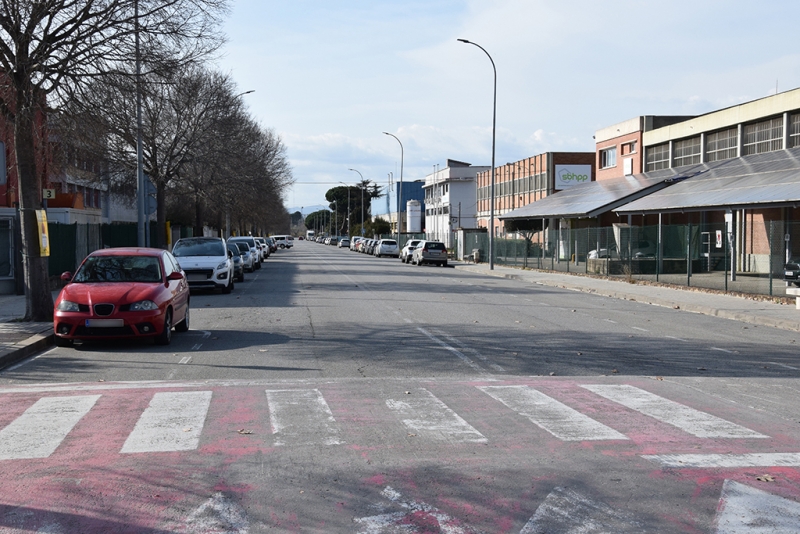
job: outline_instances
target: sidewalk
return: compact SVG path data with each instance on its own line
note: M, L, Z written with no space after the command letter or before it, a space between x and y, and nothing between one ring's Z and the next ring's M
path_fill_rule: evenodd
M800 311L793 305L785 305L772 302L716 293L695 289L679 289L646 284L632 284L625 281L559 273L525 270L495 265L494 271L490 270L488 263L474 264L454 263L456 269L492 276L517 280L530 284L538 284L589 293L614 298L634 301L725 318L756 325L773 327L787 330L800 331Z
M53 326L51 322L16 322L24 316L26 305L24 296L12 295L0 295L0 369L7 367L37 352L50 347L53 343Z

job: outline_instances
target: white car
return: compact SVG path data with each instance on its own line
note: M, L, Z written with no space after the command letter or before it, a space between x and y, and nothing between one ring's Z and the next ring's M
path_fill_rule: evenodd
M225 240L217 237L194 237L179 239L173 246L172 254L178 261L185 274L188 285L193 289L220 289L225 293L230 293L234 287L234 265L232 252L228 251Z
M357 251L359 242L363 240L364 238L360 236L352 237L349 247L351 251Z
M643 240L631 243L630 253L632 258L655 258L657 251L657 245L650 241ZM609 258L614 259L627 258L628 253L627 249L623 249L621 257L614 242L607 248L602 248L589 251L587 255L588 259L594 259Z
M350 244L350 239L346 237L342 237L344 238L340 239L337 245L338 248L349 248Z
M287 248L292 248L293 244L292 240L286 235L277 235L273 236L277 242L278 248L282 249Z
M403 263L409 263L411 259L413 253L413 249L419 244L421 240L417 239L413 239L408 241L407 241L405 245L401 250L399 258Z
M398 246L397 241L393 239L381 239L376 243L373 251L373 255L379 258L383 256L390 256L399 257L400 252Z

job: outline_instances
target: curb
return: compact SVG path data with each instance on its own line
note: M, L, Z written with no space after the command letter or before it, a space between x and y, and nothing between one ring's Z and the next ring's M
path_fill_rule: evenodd
M36 334L26 339L20 341L14 344L12 349L0 355L0 370L4 369L36 353L46 349L53 345L55 336L52 332L48 334Z
M533 283L592 294L622 300L626 300L676 309L695 313L723 318L760 326L764 326L793 331L800 331L800 319L796 321L766 317L740 312L735 312L709 307L682 303L649 297L645 300L639 295L617 291L603 291L587 288L583 286L553 282L545 280L538 280ZM474 273L520 281L525 281L521 275L500 273L471 268L466 265L455 265L456 269Z

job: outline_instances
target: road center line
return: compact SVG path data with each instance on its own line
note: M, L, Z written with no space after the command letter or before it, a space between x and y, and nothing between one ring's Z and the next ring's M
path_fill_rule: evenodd
M783 364L776 362L766 362L766 363L779 366L782 367L793 370L800 370L796 367L788 366L790 365Z
M186 356L179 361L179 364L188 364L191 360L192 359L191 356Z
M449 345L421 327L417 327L418 330L433 341L454 354L470 367L480 372L486 372L481 367L457 349Z

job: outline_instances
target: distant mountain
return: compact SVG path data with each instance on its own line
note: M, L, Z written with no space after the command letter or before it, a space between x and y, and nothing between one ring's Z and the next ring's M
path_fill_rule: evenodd
M311 206L295 207L286 208L290 214L300 211L304 217L314 212L322 210L329 209L326 205L315 205Z

